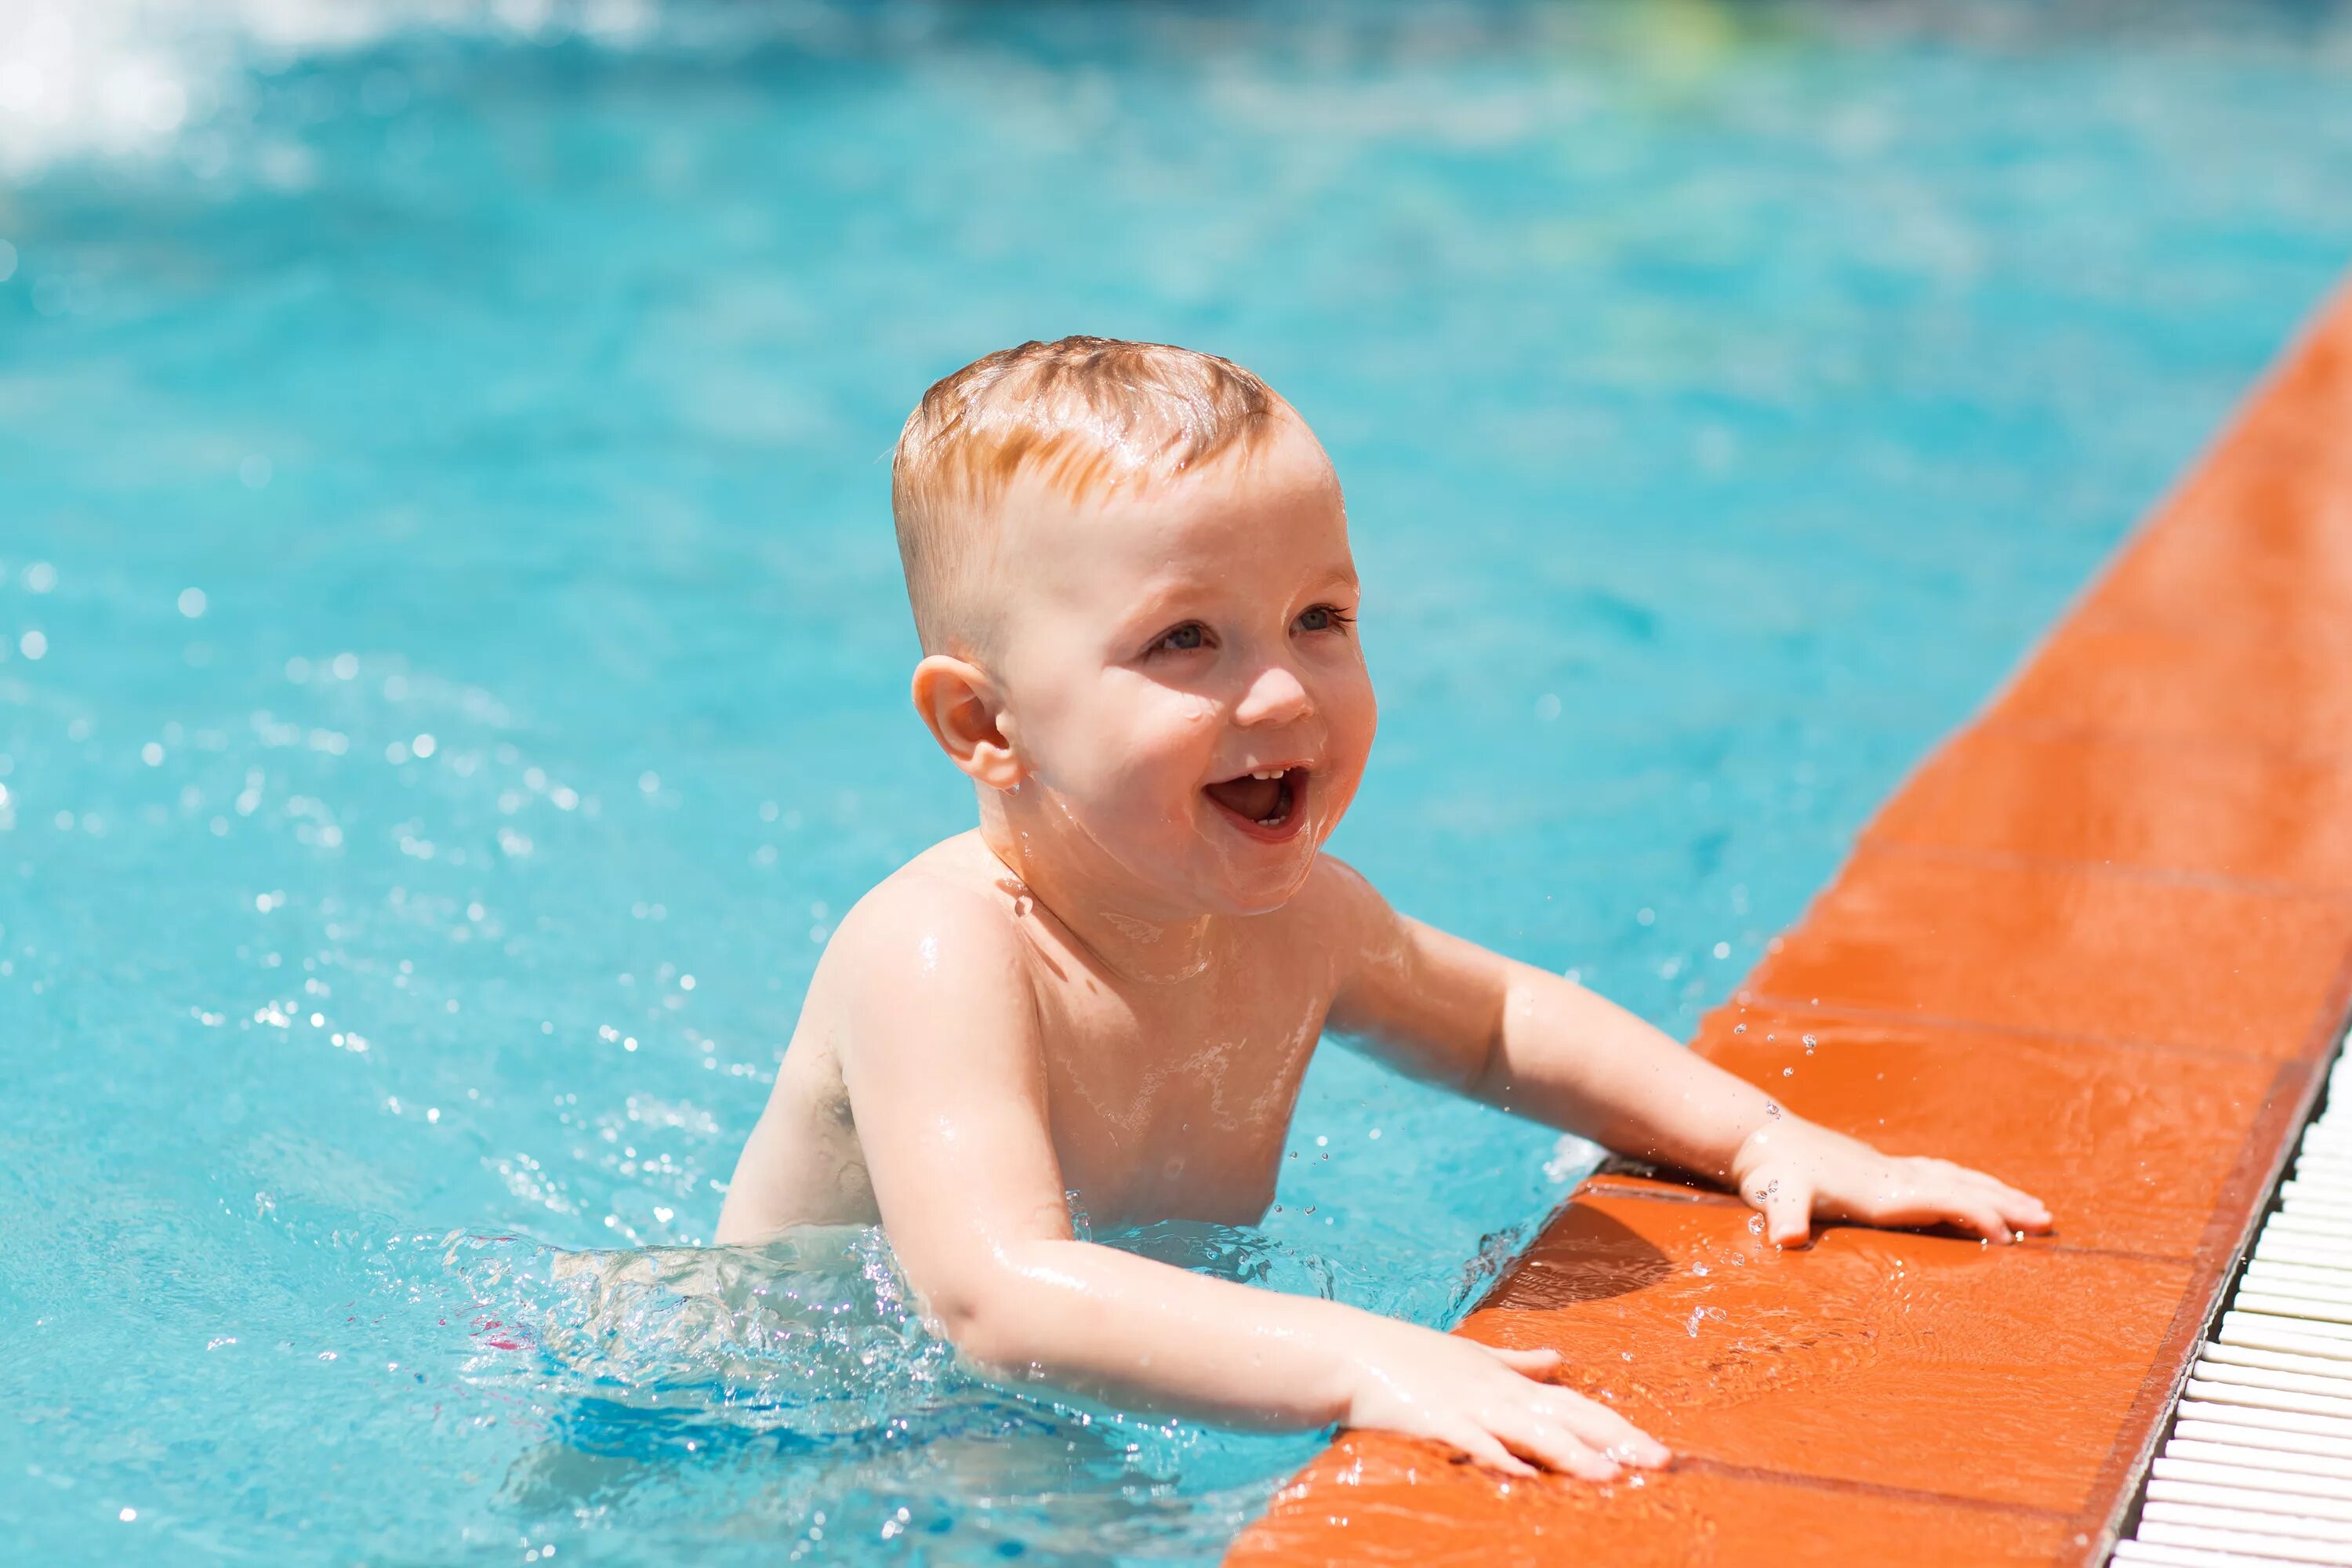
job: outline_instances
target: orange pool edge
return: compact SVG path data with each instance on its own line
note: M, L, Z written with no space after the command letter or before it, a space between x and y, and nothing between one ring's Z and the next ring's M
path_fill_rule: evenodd
M1990 1169L2049 1200L2059 1233L2008 1248L1933 1235L1828 1227L1808 1249L1780 1254L1756 1237L1736 1199L1669 1178L1607 1170L1586 1182L1459 1331L1492 1343L1561 1350L1569 1383L1612 1402L1678 1450L1674 1471L1602 1489L1556 1478L1510 1483L1407 1438L1345 1432L1232 1545L1229 1564L1359 1563L2082 1563L2104 1561L2205 1327L2316 1092L2352 1002L2352 291L2342 292L2282 359L2216 443L1974 721L1942 744L1881 809L1845 865L1727 1004L1704 1020L1693 1047L1777 1093L1791 1109L1904 1152L1933 1152Z

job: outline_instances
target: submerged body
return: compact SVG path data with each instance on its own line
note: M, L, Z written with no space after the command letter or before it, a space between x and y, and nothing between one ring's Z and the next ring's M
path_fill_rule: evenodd
M1075 338L993 354L933 387L910 420L894 467L894 508L924 656L913 677L914 705L946 755L974 782L979 829L926 851L862 900L832 938L764 1114L731 1182L717 1239L754 1244L798 1224L879 1221L927 1315L978 1363L1127 1402L1255 1426L1372 1426L1425 1436L1511 1474L1544 1466L1598 1479L1668 1456L1607 1407L1546 1382L1555 1356L1499 1350L1341 1306L1203 1278L1076 1238L1070 1197L1107 1225L1181 1218L1253 1224L1270 1203L1290 1117L1313 1046L1328 1028L1419 1078L1736 1186L1780 1244L1801 1245L1816 1215L1885 1224L1957 1223L1991 1240L2050 1223L2040 1203L1987 1175L1933 1160L1896 1159L1805 1121L1588 990L1395 914L1361 877L1319 852L1355 794L1373 738L1377 710L1354 625L1361 596L1336 475L1304 422L1248 372L1183 350Z

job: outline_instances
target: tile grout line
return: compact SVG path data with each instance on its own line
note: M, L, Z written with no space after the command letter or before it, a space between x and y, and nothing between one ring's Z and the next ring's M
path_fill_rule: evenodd
M2035 1517L2063 1523L2075 1518L2063 1509L1920 1489L1895 1487L1869 1482L1763 1468L1742 1466L1699 1457L1677 1460L1675 1468L1796 1488L1801 1489L1964 1508L1982 1511Z

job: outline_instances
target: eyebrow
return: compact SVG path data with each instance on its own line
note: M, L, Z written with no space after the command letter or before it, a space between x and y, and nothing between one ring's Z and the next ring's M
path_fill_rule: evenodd
M1201 590L1223 585L1219 579L1164 581L1152 585L1117 614L1118 635L1123 638L1140 636L1182 618L1206 618L1180 606ZM1360 597L1362 592L1360 574L1351 569L1335 569L1312 581L1328 587L1340 587Z

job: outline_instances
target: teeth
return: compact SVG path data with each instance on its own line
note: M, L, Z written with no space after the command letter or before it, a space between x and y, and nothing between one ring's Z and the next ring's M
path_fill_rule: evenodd
M1250 776L1258 780L1278 780L1286 774L1287 769L1277 769L1276 770L1253 772Z

